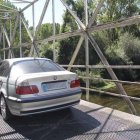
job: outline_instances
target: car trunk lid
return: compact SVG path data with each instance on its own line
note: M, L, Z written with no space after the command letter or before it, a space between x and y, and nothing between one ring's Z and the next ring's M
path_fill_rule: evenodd
M39 73L25 74L21 76L17 79L17 84L16 84L17 86L21 84L22 82L23 86L25 82L26 83L25 86L28 82L29 85L33 85L33 86L35 85L38 89L39 90L38 95L47 94L54 92L54 90L64 90L70 88L70 82L75 79L76 79L77 75L74 73L67 71L57 71L53 72L47 72Z

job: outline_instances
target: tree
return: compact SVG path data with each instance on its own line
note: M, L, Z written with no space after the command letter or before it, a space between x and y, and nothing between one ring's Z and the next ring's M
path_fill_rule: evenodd
M10 17L10 19L0 19L0 21L6 30L8 34L9 40L10 38L10 23L11 25L11 29L12 29L11 33L13 33L13 30L15 26L16 16L16 14L12 12L6 13L7 12L3 13L2 14L3 18L4 16L6 17ZM16 8L10 1L5 1L1 0L0 3L1 4L0 7L2 9L9 10L9 8L11 8L17 10L17 6ZM26 30L22 22L21 27L22 37L22 41L23 43L28 42L30 42L30 40ZM19 45L19 26L17 26L16 33L13 44L12 48L13 47L17 47L15 46ZM19 48L13 48L13 50L15 57L19 57ZM1 49L3 47L1 43L0 46ZM6 48L8 45L6 40L6 42ZM23 17L24 19L24 14ZM25 21L27 22L26 19Z
M140 53L140 40L138 38L133 35L129 33L125 33L120 35L118 40L117 43L112 44L109 48L106 49L105 53L108 60L111 65L139 65ZM129 69L125 70L121 69L123 70L115 70L116 73L119 79L126 80L136 80L140 78L140 75L138 70L133 70ZM104 74L105 76L105 73Z
M114 65L133 64L131 63L136 64L135 61L140 59L133 56L135 54L132 54L131 58L127 53L128 49L126 52L123 46L120 47L119 43L125 41L126 39L121 40L121 37L124 36L126 37L125 33L131 34L135 37L139 37L140 34L139 25L132 25L132 26L107 30L93 33L94 38L100 48L107 58L110 64ZM122 0L105 0L104 6L102 8L99 14L98 14L96 22L94 22L94 25L99 24L110 22L121 19L125 18L139 14L140 8L140 6L138 6L138 0L128 0L130 1ZM67 64L69 63L72 56L74 50L78 42L79 37L72 37L61 41L60 44L59 63ZM78 28L77 24L74 19L66 9L64 16L63 15L64 22L62 26L62 32L74 31ZM75 0L68 0L67 3L71 9L75 12L82 22L84 22L84 8L83 1L81 0L73 1ZM123 70L119 71L115 70L116 73L119 78L122 79L134 80L136 78L136 74L134 71L130 70ZM100 60L90 43L89 44L89 60L91 65L94 64L99 64ZM76 60L75 64L84 64L86 63L82 60L85 60L85 53L84 44L83 44L80 51L78 55L78 60ZM90 12L89 13L89 19L92 15L92 12L90 11L94 11L99 0L89 0L88 7ZM134 42L136 42L135 39L130 36L133 41L131 42L131 46L135 46L135 48L137 48ZM107 75L106 71L102 71L103 75L105 76ZM131 77L130 74L134 74ZM132 55L133 57L135 59L132 59Z
M46 57L52 59L53 59L53 49L52 40L51 42L47 42L47 44L39 44L38 47L40 50L40 56L42 57ZM45 39L51 36L52 36L53 32L53 24L51 23L44 23L46 24L42 24L41 27L40 31L39 32L38 39ZM59 34L60 32L60 24L58 23L55 24L56 34ZM56 54L57 56L58 52L59 48L58 50L59 43L56 42L55 44Z
M39 32L39 37L40 39L44 39L48 37L53 35L53 24L51 23L44 23L46 24L42 24L41 27L41 28ZM56 34L59 34L60 32L60 24L58 23L55 24Z
M139 1L137 0L128 0L130 1L124 0L105 0L105 2L104 7L103 7L97 20L100 22L98 23L103 23L110 22L121 19L129 17L136 15L138 15L140 11L140 6L138 6ZM120 28L115 29L107 30L109 37L112 41L116 41L118 38L119 32L125 33L123 32L128 32L135 35L136 36L140 36L139 26L137 25L132 25L128 27L124 27L120 29Z
M76 45L78 42L79 37L70 37L70 38L60 41L60 48L59 57L58 59L59 63L63 64L67 64L69 63L73 52L75 47L76 47ZM64 23L63 23L61 31L62 33L76 30L78 29L78 26L76 22L75 21L75 20L68 11L67 9L63 16ZM76 10L77 6L77 2L75 2L72 0L68 0L66 1L69 6L71 6L74 11ZM79 17L79 14L81 19L82 17L83 10L80 10L84 7L81 4L81 2L79 6L78 5L79 9L77 9L81 11L78 12L77 10L77 14Z
M68 64L70 62L72 55L79 40L79 37L70 37L70 38L60 41L60 45L59 60L58 58L59 62L59 63L64 64ZM68 11L67 9L66 12L64 14L63 19L64 21L62 27L62 32L67 32L71 31L71 32L76 30L80 27L79 26L76 22L75 20ZM83 0L76 0L78 1L70 0L65 1L67 2L67 3L80 19L83 23L85 21L84 14L84 7ZM85 58L85 53L84 42L81 47L80 51L78 55L78 60L76 60L75 64L85 64L85 61L83 61ZM91 60L90 63L94 63L93 58L92 60L90 59ZM93 53L90 58L92 58L94 57ZM92 50L93 50L93 48L89 48ZM96 59L96 58L94 59L95 61Z

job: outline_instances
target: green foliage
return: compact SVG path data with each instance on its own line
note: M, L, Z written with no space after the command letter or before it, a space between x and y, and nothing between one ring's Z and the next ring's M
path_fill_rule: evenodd
M94 38L100 48L107 58L110 64L115 65L137 64L138 64L139 56L138 58L139 49L138 45L139 43L138 39L135 39L135 35L136 37L140 36L140 34L139 25L131 25L133 26L126 27L107 30L93 33ZM94 25L98 23L98 24L103 23L110 22L121 19L131 16L139 14L140 8L140 6L138 6L138 1L136 0L132 0L128 1L124 0L105 0L104 5L101 10L97 17L97 19L94 23ZM59 62L59 63L63 64L67 64L69 63L76 45L77 45L79 37L73 37L61 41L60 43ZM62 26L62 32L66 32L75 30L78 28L77 24L74 19L67 10L66 11L63 17L64 21L64 22ZM73 11L77 11L76 13L79 18L84 22L85 21L84 16L84 8L83 1L81 0L73 1L75 0L67 0L67 3ZM138 72L131 70L115 70L115 72L119 78L120 79L129 80L133 80L137 78L136 73ZM91 44L89 42L89 64L91 65L95 65L100 63L100 60ZM75 62L75 64L84 64L86 63L82 60L85 60L85 53L84 42L81 47L80 51ZM90 0L88 6L89 4L88 10L89 8L89 19L92 15L92 12L96 7L99 1L100 0ZM99 74L106 78L110 78L109 74L108 76L106 69ZM125 44L129 42L129 45ZM134 75L132 76L129 75Z
M113 44L112 45L107 47L106 52L105 52L107 56L109 56L113 62L113 64L118 64L117 60L118 58L126 64L139 64L140 54L140 39L136 37L135 37L131 34L126 32L126 33L120 35L120 36L117 42ZM116 59L116 63L115 61Z
M8 1L9 2L7 2L3 0L0 0L0 9L9 10L8 6L9 7L13 9L15 9L17 8ZM0 22L6 29L9 37L10 35L10 29L9 26L10 28L10 24L9 20L3 18L4 19L0 18ZM9 16L13 17L16 16L12 13L13 14L9 13L4 13L6 14L0 13L0 16L3 17L3 14L5 17L9 17ZM0 47L1 49L3 47L1 42ZM12 23L15 21L13 20L10 22ZM3 42L3 40L0 41ZM6 44L7 46L7 41Z
M11 27L11 32L12 34L15 26L16 17L17 17L15 13L14 12L10 12L5 15L11 17L11 23L10 20L4 19L0 19L0 23L4 26L8 34L9 39L10 37L10 25ZM17 10L17 6L16 8L10 1L5 1L1 0L0 3L0 9L4 9L6 10L13 9ZM30 39L24 26L22 22L21 26L22 38L22 43L29 42L30 42ZM13 47L17 47L15 46L19 45L19 26L17 26L16 33L13 44L12 48ZM19 57L19 48L15 48L17 49L13 49L13 50L15 57ZM7 41L5 41L6 44L4 45L8 46ZM3 47L1 43L0 46L1 49ZM6 51L6 57L8 52L9 51ZM2 12L2 16L4 15ZM24 14L23 17L24 19ZM26 19L25 21L27 22ZM25 53L24 51L23 54ZM3 40L2 41L3 43Z
M131 25L133 26L126 27L107 30L102 31L93 33L94 38L100 48L107 58L110 64L115 65L119 65L132 64L139 65L140 53L140 42L139 38L140 34L140 25ZM93 25L104 23L126 18L127 17L140 14L140 7L138 0L128 0L130 1L122 0L105 0L104 5L98 15L96 20ZM58 58L58 62L62 64L67 64L70 62L72 55L79 40L79 36L77 37L72 37L62 40L58 43L54 44L57 49ZM75 20L70 13L66 10L63 16L63 24L60 28L60 24L56 23L56 34L73 31L79 29L79 27ZM80 19L84 23L85 21L84 8L84 4L83 0L65 0L69 6L75 13ZM139 79L140 75L138 71L130 70L115 70L115 72L120 79L128 80L132 80ZM47 38L52 35L53 27L53 23L46 23L41 26L37 39L43 39ZM39 44L40 52L40 57L46 57L52 59L53 57L53 49L52 42L46 44ZM99 58L96 52L91 44L89 42L89 65L96 65L101 63ZM78 55L76 59L75 64L79 64L85 65L85 43L83 42ZM89 15L89 19L92 15L92 13L95 9L99 1L100 0L89 0L88 3ZM30 40L23 24L22 25L22 42L30 42ZM16 36L14 42L14 46L18 45L19 41L19 26L17 29ZM7 31L9 34L9 21L1 20L0 22L4 23ZM30 47L28 47L24 49L23 48L24 56L29 56ZM105 77L110 78L105 70L99 72L99 75ZM17 9L10 2L6 3L1 0L0 2L11 7L12 8ZM18 58L19 54L19 50L15 49L15 54ZM15 18L13 18L12 23L12 29L14 28ZM91 76L98 76L98 74L91 72ZM96 82L100 85L97 81L91 81L94 86ZM30 27L30 31L32 32L34 28ZM15 15L13 14L10 16L15 17ZM0 47L2 47L2 44L0 44ZM134 76L130 76L131 73Z
M39 32L39 37L40 39L44 39L48 37L54 35L52 34L53 32L53 24L51 23L44 23L46 24L42 24L41 27L40 31ZM56 34L60 33L60 24L58 23L55 24L56 30Z
M59 63L64 64L68 64L70 62L71 58L79 39L79 37L73 37L60 41L60 46L59 59ZM62 26L62 32L67 32L77 30L79 28L75 20L67 10L66 11L63 17L64 22ZM83 23L85 21L84 14L84 5L82 0L78 0L74 2L73 0L67 0L67 4L71 7L72 10L76 12L77 15ZM77 57L75 64L85 64L85 61L82 60L85 60L85 51L84 42L81 47L80 51ZM89 58L90 64L94 64L98 62L96 61L100 62L99 61L98 57L96 57L96 54L93 48L93 47L89 47L90 53L92 53ZM91 46L91 44L89 45Z
M30 50L31 46L26 47L22 48L23 52L23 56L26 57L28 57L30 53Z
M70 61L75 47L77 46L75 45L74 47L74 44L77 44L78 42L79 37L73 37L60 41L60 47L59 56L58 60L60 64L68 64Z
M51 43L46 43L48 44L43 44L39 45L40 51L40 57L52 59L50 60L53 60L53 45ZM57 41L54 45L55 45L55 52L56 58L57 58L59 50L59 44ZM56 59L56 61L57 61L57 60Z
M123 51L133 64L138 65L139 65L140 55L140 39L135 37L131 34L127 33L121 35L119 40L118 43L118 47L123 49Z
M136 0L128 0L130 1L124 0L105 0L105 2L104 6L101 11L99 15L97 20L99 23L103 23L110 22L122 19L122 20L127 17L132 17L130 16L138 15L140 11L140 6L138 6L138 2L140 1ZM107 30L109 37L112 41L116 41L117 40L119 36L119 32L126 33L124 32L128 32L134 34L136 36L140 36L139 26L137 25L132 25L128 27L123 27L121 30L117 28L115 29Z
M81 20L84 22L83 18L84 16L84 7L83 0L76 0L78 1L72 0L68 0L66 1L69 6L70 8L71 6L71 9L75 12L76 12L77 15L80 19Z
M53 58L53 50L50 44L43 44L39 47L41 48L40 51L40 56L44 58L54 59Z
M58 60L60 64L68 64L70 61L75 48L78 42L79 38L80 37L73 37L60 41L60 49L59 56ZM65 32L73 31L78 29L79 28L76 22L75 21L75 20L68 11L67 9L65 13L63 16L64 23L63 23L61 31L62 33ZM82 0L79 0L75 2L72 0L68 0L66 1L68 5L72 8L72 10L76 12L77 16L82 20L83 15L84 11L83 8L83 4ZM82 51L79 56L78 62L75 63L82 64L83 64L83 57L84 55ZM80 48L83 49L83 46Z
M108 46L105 52L106 56L107 57L110 64L113 65L129 65L133 64L135 65L139 65L140 55L140 41L136 36L135 38L132 34L126 33L122 34L121 34L117 42L113 44L110 46ZM119 78L125 80L135 80L139 77L139 73L140 72L129 69L127 70L115 70L116 73Z
M103 81L103 80L100 79L101 77L102 70L91 70L89 73L89 77L93 78L91 79L90 80L90 88L94 88L92 87L96 88L95 87L99 88L104 87L107 85L108 85L108 83ZM79 75L81 76L85 76L86 78L86 72L79 70L74 71ZM85 87L86 83L85 85L86 81L85 79L80 78L80 80L81 86Z
M99 21L103 22L107 22L117 20L121 18L128 17L135 15L137 15L138 14L140 10L138 4L139 1L137 0L128 0L130 1L124 0L105 0L105 2L104 7L103 7L99 17Z

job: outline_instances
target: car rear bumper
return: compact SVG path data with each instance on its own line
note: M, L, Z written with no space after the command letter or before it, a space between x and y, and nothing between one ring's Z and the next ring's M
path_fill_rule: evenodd
M64 94L65 93L61 93L51 96L45 96L33 98L23 99L13 99L9 98L8 101L8 105L10 110L13 115L22 116L33 114L35 114L43 112L47 112L51 111L65 108L79 103L81 96L81 90L76 90L74 91L69 91Z
M20 111L21 116L31 114L35 114L43 112L50 112L51 111L63 109L77 104L81 101L79 100L77 101L68 103L54 106L50 107L48 107L39 109L24 111Z

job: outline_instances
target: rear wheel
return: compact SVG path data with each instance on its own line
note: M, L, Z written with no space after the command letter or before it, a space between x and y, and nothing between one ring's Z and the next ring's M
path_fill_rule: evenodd
M0 101L1 114L4 120L6 120L10 119L12 115L11 114L8 107L4 97L5 96L1 96Z

